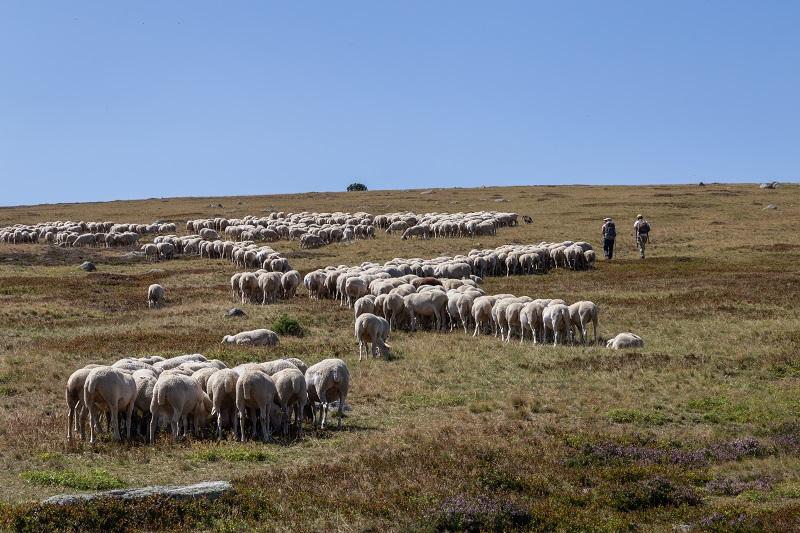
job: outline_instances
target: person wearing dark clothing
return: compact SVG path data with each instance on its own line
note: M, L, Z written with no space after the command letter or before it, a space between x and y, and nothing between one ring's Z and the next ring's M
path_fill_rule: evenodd
M615 224L611 218L605 218L604 223L601 229L601 233L603 238L603 247L606 260L611 260L613 256L616 233Z

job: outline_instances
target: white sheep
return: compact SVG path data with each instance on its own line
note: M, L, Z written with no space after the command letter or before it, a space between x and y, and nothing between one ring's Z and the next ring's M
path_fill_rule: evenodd
M88 412L85 406L83 398L83 392L85 381L92 369L103 365L88 365L72 373L68 379L65 391L65 397L68 408L67 440L71 441L73 437L73 430L77 431L80 426L81 438L85 441L85 423Z
M245 422L248 417L252 423L252 434L253 438L257 437L259 422L261 427L263 441L268 441L270 437L269 428L270 408L273 403L276 392L275 384L271 377L262 371L252 370L246 370L239 376L236 386L236 407L239 415L240 437L242 442L246 441Z
M282 274L280 282L284 298L289 299L293 298L300 283L300 273L296 270L291 270Z
M644 348L644 341L639 335L627 332L625 333L621 333L607 341L606 347L612 349L619 349L640 348Z
M152 399L150 407L151 415L149 438L150 442L154 442L155 431L159 423L159 419L162 415L170 417L170 423L172 434L175 439L182 435L186 437L188 425L188 416L193 415L194 429L196 435L208 417L212 408L211 400L202 389L197 381L191 377L176 373L166 372L161 375L154 386Z
M164 287L158 284L151 284L148 289L148 307L150 308L159 307L163 305L165 298L165 291Z
M125 371L109 367L99 367L91 370L85 381L83 394L84 404L88 410L90 422L90 443L94 445L96 434L99 430L98 419L101 412L109 412L111 419L111 426L114 440L120 441L119 424L119 413L126 413L126 420L127 438L130 438L131 421L137 393L135 381L131 375Z
M216 420L217 426L217 439L221 440L224 427L232 427L237 441L239 438L239 426L236 422L236 386L239 376L235 370L229 369L224 369L216 372L209 377L206 386L206 390L212 403L211 417Z
M375 297L371 295L365 295L360 298L355 302L354 306L354 310L355 318L358 318L361 314L368 313L375 313Z
M587 343L587 327L589 323L593 323L594 335L594 343L597 344L598 330L598 316L599 310L596 304L590 301L580 301L574 303L569 306L569 312L571 321L571 325L570 329L576 328L580 334L581 343Z
M571 326L571 321L568 307L563 304L556 304L554 305L548 305L543 312L543 321L546 334L548 330L553 331L554 341L554 346L558 345L559 339L563 345L568 339Z
M274 346L279 343L279 339L276 333L267 329L257 329L248 331L241 332L234 335L227 335L223 337L222 344L250 345L255 346Z
M390 328L388 321L371 313L365 313L357 317L354 328L356 337L359 344L359 361L363 360L363 349L369 342L371 345L369 352L375 357L379 353L387 357L390 346L386 344L385 340L389 338Z
M338 429L341 429L343 418L342 414L349 388L349 371L344 361L337 359L326 359L309 367L305 374L308 395L314 416L314 426L317 426L316 406L319 404L320 421L319 426L321 430L325 428L329 406L332 402L338 400Z
M272 376L276 387L276 396L275 400L281 408L283 413L283 432L284 436L289 436L290 414L290 408L294 409L295 419L297 431L297 435L300 436L302 429L302 419L305 406L308 400L307 387L304 375L300 370L291 368L279 371Z

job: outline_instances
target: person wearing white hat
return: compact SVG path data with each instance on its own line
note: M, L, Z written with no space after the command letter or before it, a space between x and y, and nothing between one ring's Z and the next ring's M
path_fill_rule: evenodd
M645 259L645 247L649 239L650 226L648 221L644 219L643 214L638 214L634 226L634 237L639 250L641 259Z
M613 257L614 246L616 234L615 224L611 218L609 217L604 218L604 223L601 229L601 233L603 238L603 247L606 260L611 260Z

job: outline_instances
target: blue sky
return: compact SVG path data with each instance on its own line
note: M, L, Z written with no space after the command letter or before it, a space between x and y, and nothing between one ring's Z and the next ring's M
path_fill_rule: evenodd
M44 2L8 0L0 4L0 205L173 196L221 195L340 190L356 178L373 189L518 184L597 183L615 184L720 181L798 180L800 165L800 1L650 1L476 2L468 1L218 2Z

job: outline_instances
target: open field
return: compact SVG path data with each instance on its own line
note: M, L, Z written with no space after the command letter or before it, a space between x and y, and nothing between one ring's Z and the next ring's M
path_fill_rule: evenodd
M164 199L0 208L0 226L60 219L182 223L189 218L258 214L265 210L466 211L495 209L533 215L534 224L501 229L491 238L405 241L379 233L378 239L300 251L296 241L271 243L303 274L318 267L404 257L434 257L504 244L586 239L602 252L599 233L604 215L616 218L618 258L587 272L553 271L546 275L486 279L486 292L596 301L602 337L633 330L646 340L644 350L616 352L601 348L501 345L496 338L425 332L392 334L393 359L358 362L352 312L330 300L311 301L303 289L296 300L266 306L244 305L247 317L233 322L222 314L233 305L227 280L235 270L231 263L191 257L155 264L122 259L123 251L51 248L46 245L0 245L0 500L0 528L80 527L322 530L425 530L456 527L458 517L481 521L483 529L519 526L523 529L673 530L676 525L709 529L797 530L800 517L800 186L763 190L754 185L630 187L523 187L355 193L314 193L274 196ZM345 430L308 433L301 441L253 444L161 440L157 445L102 443L95 447L66 443L63 387L71 371L91 362L110 362L126 355L195 353L234 363L293 355L311 363L330 356L346 359L352 375ZM215 479L233 479L238 493L210 504L146 502L133 507L101 502L63 510L37 506L30 502L80 488L196 482ZM276 349L220 345L222 335L269 325L285 312L308 330L303 338L284 337ZM643 212L654 227L647 261L639 260L629 233L636 213ZM148 311L145 288L156 281L167 287L168 306ZM76 268L86 258L97 263L98 272L88 274Z

